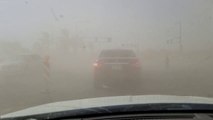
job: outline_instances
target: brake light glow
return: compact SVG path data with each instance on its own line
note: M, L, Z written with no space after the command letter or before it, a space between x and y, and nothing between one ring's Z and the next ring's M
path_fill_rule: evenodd
M100 65L98 63L94 63L93 65L94 67L98 67Z
M140 67L140 65L141 65L139 60L138 59L134 59L131 63L132 65L136 67Z
M100 60L96 60L96 62L92 65L95 67L100 67L101 65Z

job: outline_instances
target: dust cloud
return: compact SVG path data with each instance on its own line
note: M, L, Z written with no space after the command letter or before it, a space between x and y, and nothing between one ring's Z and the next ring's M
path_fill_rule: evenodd
M58 101L107 96L132 95L143 95L152 94L175 95L198 96L213 97L212 89L213 83L213 45L212 41L213 23L213 2L210 0L120 0L113 1L103 0L74 0L68 1L64 0L40 1L23 0L21 1L0 1L0 36L0 106L1 114L11 112L25 108L46 103ZM134 51L141 64L140 83L137 87L134 83L127 87L127 82L122 82L115 87L107 86L100 88L94 87L94 68L93 64L99 57L100 52L107 49L130 49Z

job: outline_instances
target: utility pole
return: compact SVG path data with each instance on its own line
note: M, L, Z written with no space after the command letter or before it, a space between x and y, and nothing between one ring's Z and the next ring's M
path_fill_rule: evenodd
M166 51L165 64L166 69L168 70L170 66L170 59L169 54L170 56L169 52L170 44L172 44L172 41L174 40L170 39L166 41L167 47Z
M183 23L179 22L179 48L181 53L183 50L182 37L182 24Z

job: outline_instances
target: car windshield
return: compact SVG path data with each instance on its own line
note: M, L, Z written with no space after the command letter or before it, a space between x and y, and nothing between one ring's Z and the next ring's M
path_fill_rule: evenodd
M0 108L0 115L17 111L35 106L56 102L65 101L104 97L110 97L146 95L162 95L181 96L213 97L213 0L0 0ZM95 101L92 106L99 105Z
M129 50L104 50L106 51L102 51L100 54L100 57L135 57L135 55L133 51Z

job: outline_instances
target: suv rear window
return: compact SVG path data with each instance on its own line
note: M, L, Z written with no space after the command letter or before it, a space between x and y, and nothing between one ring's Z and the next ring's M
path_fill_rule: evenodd
M136 56L134 52L131 50L105 50L101 52L100 57L135 57Z

